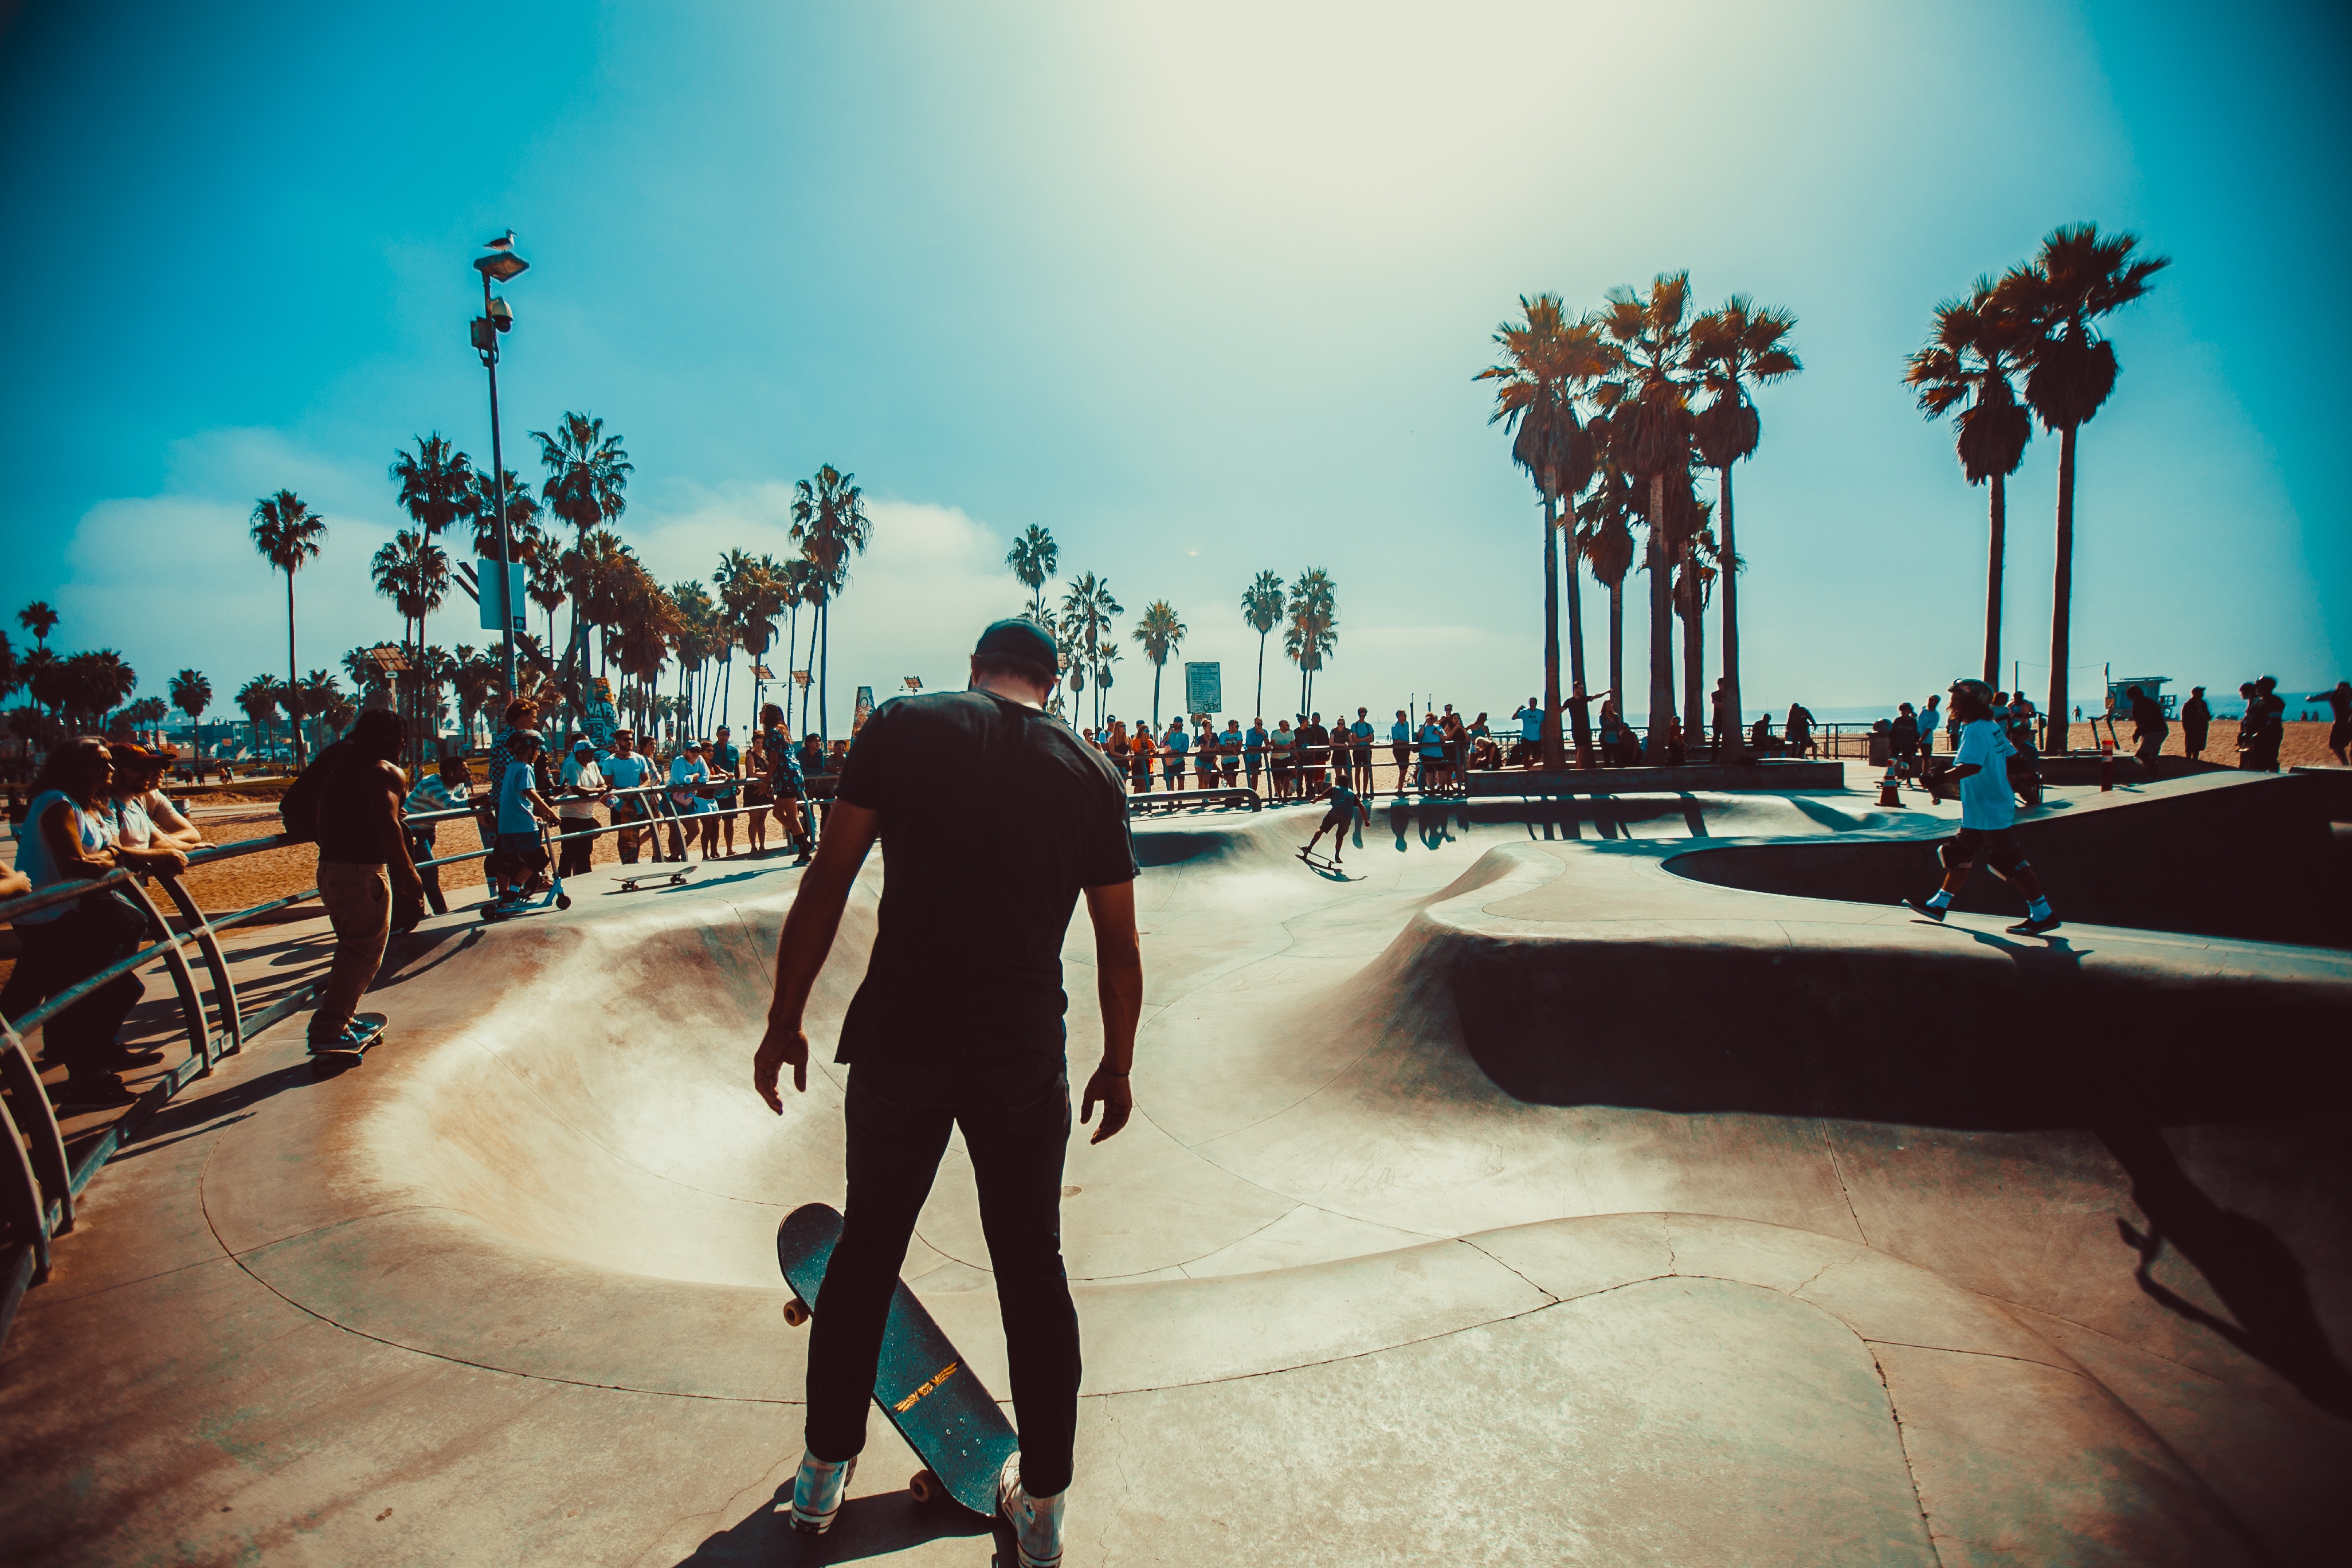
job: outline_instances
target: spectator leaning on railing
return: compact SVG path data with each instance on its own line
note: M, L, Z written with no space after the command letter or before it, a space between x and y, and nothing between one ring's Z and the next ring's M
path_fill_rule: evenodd
M414 816L465 809L470 805L471 791L465 761L460 755L442 758L436 772L425 773L403 802L403 812ZM437 821L405 826L411 854L422 883L425 902L436 915L448 912L440 881L439 868L424 864L437 857Z
M53 751L37 777L18 855L33 892L68 881L98 879L121 867L174 876L186 868L186 857L174 847L128 847L117 844L106 809L113 760L105 742L85 735ZM108 889L15 919L24 951L0 999L0 1013L13 1020L135 952L147 933L147 921L134 901ZM60 1107L122 1105L136 1097L117 1077L119 1068L159 1060L158 1053L127 1054L117 1038L121 1024L144 990L135 973L113 979L47 1022L44 1031L47 1055L69 1069Z
M591 863L594 838L585 836L599 826L594 808L600 799L609 800L607 783L596 759L593 743L583 737L575 741L561 772L562 791L556 805L563 837L560 842L559 877L575 877L588 872Z

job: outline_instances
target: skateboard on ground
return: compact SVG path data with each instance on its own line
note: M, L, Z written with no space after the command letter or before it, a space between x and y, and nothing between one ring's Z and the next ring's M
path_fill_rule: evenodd
M700 868L700 863L684 866L674 871L667 872L656 870L632 875L623 879L617 890L624 892L635 891L642 884L665 881L671 886L682 885L688 878Z
M993 1517L997 1510L997 1483L1005 1460L1019 1447L1018 1437L995 1401L903 1280L893 1293L874 1387L874 1400L926 1468L909 1479L908 1489L919 1502L947 1495L974 1513ZM808 1322L843 1223L841 1215L825 1204L808 1204L794 1210L781 1222L776 1241L780 1268L795 1298L783 1310L787 1322L797 1328Z
M370 1012L354 1015L352 1025L365 1037L354 1047L310 1047L316 1076L331 1076L360 1064L365 1053L382 1039L387 1018L385 1014Z
M1296 852L1298 858L1311 868L1320 872L1339 877L1343 879L1349 879L1342 864L1338 860L1316 854L1305 847Z

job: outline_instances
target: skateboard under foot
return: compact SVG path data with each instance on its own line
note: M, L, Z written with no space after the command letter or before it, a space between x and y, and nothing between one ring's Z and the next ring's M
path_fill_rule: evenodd
M388 1017L383 1013L363 1013L353 1016L353 1028L362 1032L362 1037L352 1046L311 1047L314 1075L321 1077L331 1076L360 1064L365 1053L382 1039Z
M976 1514L993 1517L997 1510L997 1481L1005 1461L1019 1447L1017 1435L987 1389L902 1279L893 1293L872 1396L925 1468L909 1479L908 1491L921 1503L944 1495ZM777 1247L780 1268L795 1298L783 1310L787 1323L797 1328L810 1321L830 1257L842 1231L842 1215L828 1205L814 1203L793 1210L779 1226Z

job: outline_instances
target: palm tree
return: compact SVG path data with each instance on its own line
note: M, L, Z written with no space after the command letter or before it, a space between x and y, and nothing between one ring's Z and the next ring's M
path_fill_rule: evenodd
M415 437L415 452L397 451L388 475L396 485L398 504L405 510L429 544L458 518L471 512L476 475L469 458L436 432L429 436ZM417 644L426 641L423 615L418 616Z
M1761 425L1747 389L1799 374L1803 366L1786 341L1797 321L1792 312L1778 306L1758 308L1748 295L1733 294L1722 308L1702 314L1691 328L1695 356L1713 401L1693 421L1693 434L1701 464L1719 472L1719 502L1724 705L1735 728L1741 722L1742 706L1737 607L1737 580L1739 565L1734 532L1732 465L1757 450Z
M602 419L567 411L554 433L531 431L548 475L541 497L545 509L575 529L577 549L584 555L590 532L621 515L625 508L625 489L633 468L618 435L604 436ZM575 682L583 682L586 675L583 642L583 608L575 595L571 637L562 659L562 668Z
M1263 688L1265 639L1284 616L1287 594L1279 574L1262 570L1242 597L1241 608L1244 620L1260 637L1255 701L1252 712L1262 720L1264 710Z
M1996 288L1996 302L2017 326L2016 348L2026 367L2026 398L2046 428L2061 435L2048 721L2053 737L2067 736L2071 597L2076 441L2080 426L2093 418L2113 390L2120 366L2111 343L2095 330L2097 321L2147 293L2151 277L2170 263L2163 257L2133 258L2140 239L2129 232L2101 236L2093 223L2060 226L2046 237L2036 258L2009 272Z
M371 562L371 580L378 594L394 601L403 616L403 645L413 653L421 648L425 615L444 601L450 578L447 552L419 531L401 531L393 541L380 547Z
M160 727L171 710L162 699L151 696L135 700L123 710L119 719L131 727L134 737L144 735L160 747L162 738Z
M1539 496L1544 529L1545 604L1543 763L1551 770L1565 764L1560 734L1559 504L1572 500L1590 483L1594 467L1593 443L1577 416L1576 404L1591 385L1613 367L1615 357L1593 321L1568 320L1559 295L1521 296L1522 321L1499 324L1493 338L1506 358L1473 379L1496 381L1496 403L1489 423L1502 422L1514 434L1513 460L1530 475ZM1580 612L1573 552L1570 559L1571 677L1580 689L1583 683ZM1580 726L1578 737L1580 766L1590 766L1589 742Z
M548 625L547 644L551 648L555 639L554 613L570 598L562 565L562 552L546 534L533 525L525 535L510 535L510 540L527 569L526 595L542 610Z
M330 731L338 731L348 726L354 710L330 671L322 668L310 671L297 686L297 695L303 715L320 721Z
M531 546L544 538L538 522L543 509L531 495L530 484L510 468L504 473L509 542L518 560L530 561ZM473 524L473 552L478 558L498 560L498 490L491 475L478 468L471 473L463 510Z
M460 644L451 650L453 661L452 685L461 727L469 748L475 742L478 718L497 691L502 676L502 659L497 656Z
M1188 631L1166 599L1160 599L1146 607L1132 636L1144 649L1147 658L1154 667L1152 724L1156 732L1160 714L1160 677L1169 658L1182 640Z
M730 647L739 643L756 668L772 645L776 618L782 610L785 587L770 557L752 557L740 550L730 550L714 576L729 624ZM755 721L764 682L754 673L753 716Z
M1300 712L1311 711L1312 677L1322 666L1323 658L1336 647L1336 584L1326 570L1318 567L1307 570L1290 588L1287 607L1290 621L1286 630L1286 654L1299 664L1302 679Z
M255 676L240 688L235 699L236 705L245 712L252 728L257 753L267 754L268 719L279 707L279 694L285 689L269 675Z
M253 514L251 535L257 551L286 574L289 641L289 688L299 679L296 653L294 574L305 562L318 557L327 524L290 490L282 489L258 502ZM298 725L292 740L292 761L298 768L303 761Z
M1645 296L1624 285L1610 289L1601 324L1619 353L1618 371L1594 389L1612 423L1620 465L1648 487L1646 569L1650 574L1651 647L1647 723L1654 742L1675 719L1671 650L1672 616L1670 602L1673 553L1669 548L1668 476L1687 471L1691 435L1689 396L1697 375L1686 321L1689 290L1687 272L1657 275Z
M1098 730L1102 722L1102 691L1109 681L1108 666L1118 659L1117 644L1108 634L1112 621L1124 611L1108 588L1108 581L1089 572L1074 578L1062 601L1061 622L1073 642L1076 657L1070 663L1073 690L1083 690L1090 684L1094 687L1093 724Z
M19 612L17 618L23 627L36 637L37 648L46 649L46 637L60 619L58 615L46 601L33 601Z
M190 718L194 730L194 753L199 760L203 755L201 721L214 694L207 677L194 668L184 668L172 678L167 687L172 704Z
M1579 550L1610 595L1609 626L1609 690L1615 693L1621 711L1623 706L1623 585L1636 553L1630 523L1642 512L1642 488L1615 459L1612 425L1605 419L1594 419L1587 426L1594 434L1599 454L1598 480L1576 509Z
M1680 552L1673 589L1675 611L1684 624L1684 705L1685 713L1693 716L1689 744L1695 748L1704 737L1697 729L1697 715L1705 712L1704 614L1719 574L1713 530L1703 521L1709 508L1693 493L1689 504L1698 525L1691 528Z
M80 713L85 729L94 731L102 730L102 718L126 700L137 686L136 673L115 649L102 649L73 654L64 662L70 706Z
M1923 414L1932 418L1954 412L1958 454L1969 484L1990 483L1984 678L1989 684L2000 680L2005 543L2006 479L2019 468L2032 435L2032 417L2017 399L2013 383L2015 326L1996 299L1996 283L1982 277L1967 299L1948 300L1937 307L1931 341L1907 358L1905 377Z
M831 605L845 588L848 580L847 563L851 554L862 554L871 538L872 531L854 474L844 474L826 463L812 479L796 483L791 537L802 549L812 568L811 585L817 590L815 635L821 649L818 677L819 732L830 739L825 685L829 680L829 627Z
M1058 547L1048 531L1033 523L1014 542L1005 560L1016 576L1031 591L1031 618L1042 619L1045 613L1043 587L1058 568Z

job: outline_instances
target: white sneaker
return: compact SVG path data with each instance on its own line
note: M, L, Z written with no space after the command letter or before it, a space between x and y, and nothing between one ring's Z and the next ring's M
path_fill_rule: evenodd
M857 1464L856 1457L838 1463L825 1462L805 1449L794 1483L791 1517L793 1529L803 1533L823 1534L832 1527Z
M1058 1568L1062 1556L1063 1516L1066 1492L1042 1499L1028 1496L1020 1482L1020 1453L1009 1455L1001 1471L997 1489L999 1514L1010 1523L1015 1535L1017 1556L1022 1568Z

